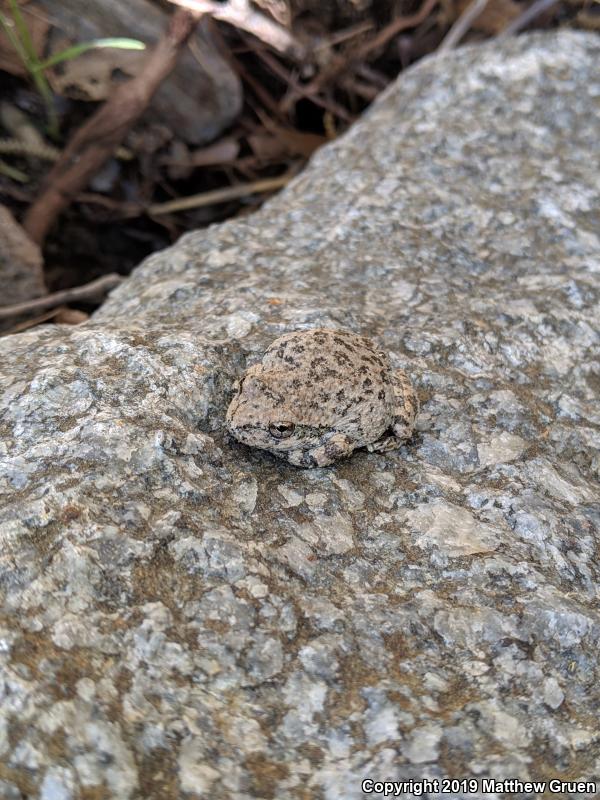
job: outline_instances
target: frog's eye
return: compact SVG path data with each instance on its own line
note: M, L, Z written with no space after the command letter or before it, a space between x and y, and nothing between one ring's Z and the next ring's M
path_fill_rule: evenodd
M294 424L290 422L284 422L280 423L276 423L270 424L268 429L270 434L277 439L284 439L289 437L293 432L295 428Z

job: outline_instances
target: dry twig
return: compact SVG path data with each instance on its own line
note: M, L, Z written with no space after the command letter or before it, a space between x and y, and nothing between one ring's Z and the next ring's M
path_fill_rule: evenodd
M427 18L439 0L425 0L420 9L412 15L398 17L393 20L371 39L345 57L339 57L334 60L329 67L317 75L310 83L303 87L302 94L314 100L314 96L320 92L326 84L330 83L342 73L348 71L352 65L365 61L372 51L385 46L389 40L404 30L417 26ZM300 95L292 91L282 104L282 109L288 111Z
M60 306L38 316L27 319L0 333L2 337L25 331L37 326L42 323L52 319L57 323L62 324L76 325L88 319L89 315L79 311L62 306Z
M27 319L15 325L9 329L0 332L0 338L22 332L37 326L42 323L52 319L56 318L64 307L58 307L35 317Z
M500 35L500 38L516 34L531 22L536 17L545 11L553 7L557 2L557 0L536 0L530 7L524 10L522 14L512 21Z
M270 70L288 85L293 92L300 96L308 95L303 86L297 82L293 76L287 72L278 61L267 52L257 51L257 55L261 58ZM331 99L323 99L313 94L309 98L314 104L328 110L339 118L348 122L352 121L353 117L343 106Z
M249 183L235 185L161 203L153 204L147 210L150 215L159 215L172 212L202 207L224 202L257 193L269 192L283 187L291 180L293 175L287 174L272 178L268 178Z
M393 20L386 26L372 39L368 41L354 53L351 62L364 61L371 52L384 46L393 38L403 31L410 28L416 27L426 19L437 4L438 0L426 0L419 10L411 15L399 17Z
M115 273L109 273L89 283L76 287L60 291L41 297L13 305L0 307L0 319L5 319L33 311L51 308L75 301L86 299L91 299L110 290L122 282L123 278Z
M342 43L346 42L350 39L364 34L370 32L374 26L374 20L364 20L348 28L335 32L325 41L315 46L313 51L316 53L326 48L330 48Z
M173 15L167 32L159 41L149 57L144 70L136 77L118 87L107 102L77 131L63 152L60 160L48 174L42 194L26 213L23 226L33 240L41 244L57 216L71 201L74 196L86 185L90 178L114 152L132 126L146 108L151 98L166 76L173 70L180 52L195 28L199 15L180 9Z
M488 0L472 0L461 15L455 22L438 48L437 53L442 54L452 49L457 45L476 19L482 14L488 4Z

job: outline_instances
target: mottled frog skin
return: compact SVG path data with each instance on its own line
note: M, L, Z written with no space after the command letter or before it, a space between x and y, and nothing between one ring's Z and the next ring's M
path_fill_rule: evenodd
M391 368L388 356L377 349L370 339L342 330L314 329L287 334L275 340L267 350L261 362L249 368L235 387L235 395L227 411L226 424L232 435L242 443L267 450L299 467L322 467L348 456L357 448L364 447L373 452L394 449L412 435L418 408L417 397L405 373Z

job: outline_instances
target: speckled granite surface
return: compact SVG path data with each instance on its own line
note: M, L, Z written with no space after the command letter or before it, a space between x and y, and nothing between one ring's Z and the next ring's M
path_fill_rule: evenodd
M139 268L90 323L75 329L44 329L0 340L1 434L0 797L48 800L209 798L362 799L361 781L433 778L600 780L599 450L600 422L599 271L600 39L565 31L464 50L410 71L345 138L319 154L293 186L256 215L189 235ZM357 454L331 468L304 471L227 439L223 419L234 379L279 333L316 325L349 329L373 336L412 377L423 403L416 438L394 454Z

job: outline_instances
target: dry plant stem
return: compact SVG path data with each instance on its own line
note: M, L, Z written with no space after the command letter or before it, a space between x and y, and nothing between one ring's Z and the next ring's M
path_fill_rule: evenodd
M374 22L370 20L366 20L350 27L339 31L332 34L330 38L321 44L315 45L314 52L337 45L357 36L370 32L374 26Z
M357 65L356 74L366 80L371 84L378 86L381 91L387 86L389 82L386 76L371 67L367 63Z
M122 282L123 278L115 273L110 273L87 284L53 293L39 298L9 306L0 307L0 319L4 319L33 311L56 307L73 301L93 298L110 290Z
M303 95L312 96L321 91L326 84L330 83L354 64L364 61L372 51L386 45L389 40L404 30L417 26L427 18L439 0L425 0L420 9L413 15L399 17L393 20L375 36L348 56L338 58L331 64L330 68L324 70L312 81L303 88ZM293 93L287 96L281 110L288 111L300 95Z
M266 52L257 51L257 55L261 58L271 71L287 84L294 93L301 96L305 95L305 88L294 79L276 59ZM345 108L333 100L325 99L313 95L309 97L313 103L329 111L347 122L351 122L353 118Z
M286 116L280 111L277 103L262 86L259 81L253 78L240 61L235 57L226 43L217 25L210 19L210 33L217 45L222 58L227 61L231 69L235 71L242 81L248 85L256 96L273 114L279 118L282 123L286 123Z
M208 14L214 18L250 33L280 52L289 55L293 55L298 61L304 57L304 48L285 28L253 9L247 0L231 0L221 3L214 0L169 0L175 4L201 14Z
M65 306L60 306L38 316L22 321L8 330L0 332L0 336L6 336L25 331L49 320L54 319L57 323L62 324L76 325L81 323L87 319L89 315L83 313ZM81 314L81 318L75 320L74 316ZM69 322L64 318L69 317Z
M57 161L60 157L61 152L59 149L47 144L36 144L16 138L0 138L0 153L7 155L21 155L32 156L39 159L49 161Z
M151 98L164 79L174 68L179 54L196 26L199 16L180 9L172 16L168 30L150 54L144 70L136 77L118 87L107 102L77 131L63 152L61 159L48 174L42 194L25 215L23 226L31 238L39 244L43 242L48 231L58 215L85 186L91 177L115 151L129 130L146 108Z
M27 330L58 316L65 307L58 307L33 318L27 319L17 324L11 328L0 333L0 337L11 335Z
M422 23L437 4L439 0L426 0L421 7L414 15L399 17L393 20L386 26L372 39L359 48L353 56L352 62L364 61L369 54L375 49L385 46L390 39L396 36L404 30L415 27Z
M95 204L107 209L117 212L118 218L122 219L138 217L143 213L143 208L139 203L116 200L107 196L91 192L82 192L77 194L76 198L77 202L89 204Z
M347 91L355 94L370 103L379 95L380 89L357 79L356 77L350 75L340 79L340 86Z
M245 70L240 62L233 60L233 66L238 74L250 87L259 100L284 124L287 120L286 115L282 112L277 103L261 85L258 81L253 78L250 73Z
M460 41L469 29L473 23L481 14L487 5L488 0L472 0L460 17L455 22L437 50L437 54L442 54L454 48Z
M256 193L261 193L275 190L283 187L294 177L288 173L278 177L259 180L249 183L236 185L170 201L151 205L148 209L148 214L157 215L206 206L239 198Z
M514 34L518 32L532 21L536 17L547 10L553 7L557 2L557 0L537 0L532 5L523 12L520 16L513 20L501 34L499 38L503 38Z
M60 159L62 151L57 148L43 142L39 144L16 138L0 138L0 154L9 155L22 155L26 157L33 157L41 160L57 162ZM115 154L120 160L132 160L134 156L131 151L123 147L118 147Z

